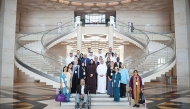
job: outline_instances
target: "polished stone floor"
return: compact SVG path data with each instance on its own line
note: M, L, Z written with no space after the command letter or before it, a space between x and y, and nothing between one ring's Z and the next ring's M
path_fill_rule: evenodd
M0 109L74 109L74 107L60 107L58 103L54 101L55 95L55 89L42 83L17 83L13 88L5 87L4 87L0 89ZM138 109L186 109L190 109L190 87L176 86L156 85L158 86L145 86L145 93L147 101L146 102L146 107L142 106ZM93 106L92 109L103 109L107 108L112 109L137 109L130 106L116 106L112 107L106 106Z

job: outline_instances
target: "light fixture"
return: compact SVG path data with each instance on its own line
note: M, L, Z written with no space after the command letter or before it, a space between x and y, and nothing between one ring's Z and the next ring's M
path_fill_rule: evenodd
M75 0L77 1L71 0L49 0L52 2L57 2L65 4L69 5L68 4L76 6L82 6L91 7L96 6L100 7L111 6L119 5L138 1L140 0L121 0L115 1L111 0L106 2L98 2L94 1L90 2L85 2L82 0Z
M79 6L83 4L80 2L71 2L72 5Z
M129 3L133 0L125 0L120 2L123 4Z
M87 6L94 6L94 3L85 3L82 5Z
M102 6L106 6L108 4L104 3L98 3L95 5L101 7Z
M113 6L114 5L118 5L120 3L118 2L109 2L108 5Z
M59 3L67 4L71 3L69 1L61 0L59 0Z

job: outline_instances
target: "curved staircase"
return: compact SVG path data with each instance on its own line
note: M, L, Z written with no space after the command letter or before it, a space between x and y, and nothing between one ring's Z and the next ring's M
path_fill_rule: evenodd
M71 34L75 33L76 27L71 24L65 25L61 28L67 28L67 31L64 31L58 34L56 34L58 28L53 29L49 30L42 34L37 34L42 36L42 41L34 41L28 44L23 44L19 37L17 38L15 56L15 63L17 67L31 77L41 82L45 82L47 85L51 85L55 88L59 88L60 84L59 83L59 77L60 71L65 64L65 61L57 56L52 52L48 49L60 42L67 37L71 37L70 33ZM175 45L173 37L168 40L169 44L162 43L160 42L150 41L148 37L145 32L134 28L134 31L145 35L140 37L134 35L129 32L123 31L128 29L122 29L123 27L128 28L130 27L125 24L124 23L124 27L121 22L114 26L113 25L113 29L116 34L122 36L120 37L126 38L132 43L142 49L135 54L135 55L130 58L125 60L125 64L128 69L138 69L139 73L143 79L143 82L148 82L153 79L160 75L160 76L171 69L175 64ZM104 105L112 103L112 98L106 98L106 95L97 95L95 98L95 96L91 99L95 101L93 105ZM129 101L126 99L121 99L124 101L119 104L122 105L129 105ZM104 102L107 103L103 104L98 100L100 98L105 98ZM25 35L21 37L28 37L37 33L33 34ZM66 104L69 105L73 105L73 102ZM68 29L68 25L72 25L70 29ZM66 105L65 103L61 105ZM122 25L122 28L119 27ZM127 103L124 102L127 101Z

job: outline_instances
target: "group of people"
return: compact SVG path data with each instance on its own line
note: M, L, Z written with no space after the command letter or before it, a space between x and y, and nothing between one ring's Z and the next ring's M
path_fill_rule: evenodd
M67 102L69 102L70 94L71 93L78 93L77 98L85 98L83 104L83 106L85 106L87 97L86 98L87 90L88 90L90 94L103 93L107 93L110 97L114 97L114 102L119 102L121 96L122 98L126 97L126 85L129 84L130 88L132 91L133 97L135 101L135 105L133 105L138 107L138 103L139 97L139 89L141 92L142 86L142 81L140 77L141 76L135 75L138 71L134 71L134 76L130 79L128 71L124 66L124 65L121 61L120 63L120 59L117 55L117 53L112 52L112 48L110 47L108 52L104 55L102 54L102 50L98 48L98 53L95 57L92 53L90 48L88 48L88 52L85 54L79 52L81 51L77 50L77 55L73 55L73 53L70 53L66 60L68 66L63 67L63 71L60 75L60 81L61 85L60 85L62 92L66 97ZM77 105L78 107L78 103L77 101Z

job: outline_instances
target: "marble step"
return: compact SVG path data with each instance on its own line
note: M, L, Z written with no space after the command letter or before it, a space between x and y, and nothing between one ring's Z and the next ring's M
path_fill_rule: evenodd
M91 101L91 106L128 106L129 104L129 102L127 101L114 102L113 100L109 102L107 101ZM61 106L75 106L75 102L69 102L67 103L61 103ZM82 105L82 104L83 103L79 104Z

